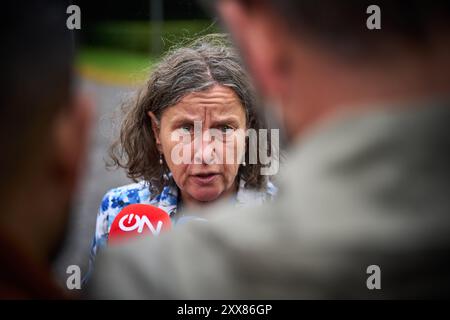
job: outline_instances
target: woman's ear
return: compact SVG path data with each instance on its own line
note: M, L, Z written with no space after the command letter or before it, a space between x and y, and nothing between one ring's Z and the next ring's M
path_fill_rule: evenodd
M151 120L152 129L155 137L155 141L158 149L160 152L162 151L160 137L160 122L156 117L153 112L149 111L147 113Z

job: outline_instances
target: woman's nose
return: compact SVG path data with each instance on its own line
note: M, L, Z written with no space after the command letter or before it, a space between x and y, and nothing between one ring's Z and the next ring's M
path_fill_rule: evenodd
M215 147L215 142L211 140L211 136L208 130L203 132L203 133L201 138L196 141L198 143L194 143L194 164L216 164L217 157Z

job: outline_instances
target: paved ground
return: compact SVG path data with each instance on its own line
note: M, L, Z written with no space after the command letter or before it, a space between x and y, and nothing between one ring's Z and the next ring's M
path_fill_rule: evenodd
M69 233L66 244L61 255L54 265L55 272L60 280L65 284L66 276L66 269L68 265L79 265L83 273L86 271L90 245L94 232L96 215L101 200L106 191L113 187L129 183L123 170L107 170L105 164L108 148L118 129L120 120L115 117L120 109L121 102L132 93L131 89L122 87L99 84L92 81L83 79L81 83L83 90L92 97L96 106L96 112L89 151L79 189L73 204L72 220L69 227Z

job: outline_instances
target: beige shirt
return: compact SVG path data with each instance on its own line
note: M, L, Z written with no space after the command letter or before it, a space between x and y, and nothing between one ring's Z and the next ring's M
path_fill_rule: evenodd
M99 258L90 293L95 298L186 298L190 299L333 298L361 298L424 297L450 294L449 268L447 264L450 248L450 103L435 103L421 107L377 109L378 111L344 115L312 131L291 150L280 182L279 197L272 203L258 207L237 209L223 208L210 210L208 223L193 223L155 238L146 238L106 250ZM374 265L380 268L381 290L367 288L367 267Z

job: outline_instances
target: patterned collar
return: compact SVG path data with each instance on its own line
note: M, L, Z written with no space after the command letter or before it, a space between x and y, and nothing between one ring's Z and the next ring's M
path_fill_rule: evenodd
M269 182L265 191L259 191L245 188L245 180L240 179L239 184L238 191L232 199L236 206L240 207L250 205L257 205L261 204L275 196L277 189L271 182ZM177 213L177 211L181 206L180 199L178 198L179 194L179 190L173 179L171 178L168 185L164 187L160 195L158 195L155 199L151 201L151 204L156 206L166 212L172 217Z
M154 205L168 213L171 217L175 215L177 211L179 199L178 198L178 188L176 184L173 179L170 179L169 185L165 186L162 191L161 194L156 197Z

